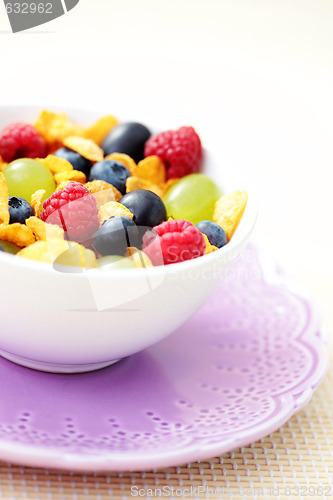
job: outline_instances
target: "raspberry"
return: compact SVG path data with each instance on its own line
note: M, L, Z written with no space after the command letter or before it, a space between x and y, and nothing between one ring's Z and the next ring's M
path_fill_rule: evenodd
M46 143L42 137L32 125L21 122L17 122L9 125L2 130L0 137L0 154L3 160L8 163L19 158L30 158L45 157L47 149Z
M193 127L182 127L175 131L171 130L163 132L151 137L146 143L144 152L145 156L155 155L159 156L166 166L168 178L179 178L199 171L202 157L202 148L200 139Z
M143 238L143 249L154 265L165 264L165 265L188 260L199 257L205 254L206 244L204 237L200 231L190 222L185 220L171 220L154 227L152 231L148 231Z
M49 223L58 225L64 230L68 239L79 243L86 242L91 238L100 226L99 222L97 205L95 196L90 193L86 187L79 183L73 182L69 182L63 190L59 190L53 193L43 204L43 210L40 216L43 221Z

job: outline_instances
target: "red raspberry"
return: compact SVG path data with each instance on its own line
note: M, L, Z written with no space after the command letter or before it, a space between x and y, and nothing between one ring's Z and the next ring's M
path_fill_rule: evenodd
M79 183L73 182L69 182L63 190L59 190L53 193L43 204L43 210L40 216L43 221L48 223L55 224L63 228L68 239L77 242L86 242L92 237L99 227L98 209L95 196L89 192L86 187Z
M43 138L32 125L20 122L16 122L9 125L2 130L0 137L0 155L5 162L11 162L16 159L21 158L30 158L45 157L47 150L47 145Z
M196 258L205 254L206 244L204 237L200 231L190 222L185 220L171 220L154 227L152 231L148 231L143 238L143 249L154 265L171 264Z
M171 130L163 132L151 137L146 143L144 153L145 156L156 155L163 161L167 169L167 174L168 178L179 178L199 171L201 165L202 155L202 148L200 139L193 127L182 127L175 131Z

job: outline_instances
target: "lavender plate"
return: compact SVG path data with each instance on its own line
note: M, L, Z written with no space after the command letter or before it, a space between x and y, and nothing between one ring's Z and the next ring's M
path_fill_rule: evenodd
M29 370L0 358L0 459L27 465L86 471L135 470L171 466L212 457L256 440L274 431L304 406L323 377L327 366L327 357L321 321L314 301L298 284L284 276L269 259L253 247L248 247L235 265L224 284L207 304L181 328L159 344L101 371L77 375L56 375Z

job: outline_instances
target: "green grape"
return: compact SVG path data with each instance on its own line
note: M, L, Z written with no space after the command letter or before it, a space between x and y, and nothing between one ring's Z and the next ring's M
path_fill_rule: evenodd
M32 194L39 189L45 189L46 193L43 199L43 201L49 197L55 191L56 187L53 175L47 167L35 160L23 158L12 162L2 171L6 179L8 187L9 196L17 196L25 199L30 203Z
M20 249L18 246L12 243L5 241L0 240L0 246L4 252L9 253L15 255Z
M163 200L167 210L167 216L176 219L184 219L193 223L194 225L203 220L212 220L215 204L221 195L220 190L213 180L203 174L192 174L182 178L175 184L171 188L167 193Z
M59 255L54 262L54 266L57 270L57 267L68 266L82 268L96 268L96 257L94 252L77 243L73 242L67 242L68 249L63 252Z
M137 267L135 265L135 264L131 258L125 258L121 256L115 255L111 255L113 256L106 256L101 258L97 260L97 267L98 267L104 270L125 269L129 269Z

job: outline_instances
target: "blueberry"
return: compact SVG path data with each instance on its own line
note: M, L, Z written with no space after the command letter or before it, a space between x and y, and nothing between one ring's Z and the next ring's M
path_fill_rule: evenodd
M206 235L210 243L218 248L223 247L227 242L227 237L224 229L217 224L208 220L204 220L199 222L196 226L200 232Z
M102 144L102 148L107 156L108 155L116 152L120 153L124 153L132 157L138 163L144 156L144 145L151 135L151 132L143 125L139 123L125 123L114 127L104 140Z
M145 226L151 228L165 221L167 216L165 206L161 198L154 193L148 190L143 190L139 189L126 194L121 198L119 202L129 209L134 215L135 223L139 226Z
M26 220L30 217L34 215L34 211L31 206L24 198L14 197L8 197L8 204L10 219L9 224L18 223L24 224Z
M122 216L120 217L112 217L104 222L102 226L96 231L94 238L94 247L102 256L111 255L124 255L128 246L137 246L138 234L138 228L132 219L128 217Z
M107 182L111 184L119 190L123 195L126 191L126 182L127 178L131 175L127 168L121 163L117 161L111 160L102 160L102 161L95 163L90 172L89 179L90 181L97 180L102 180Z
M67 160L67 161L72 164L74 170L82 171L87 177L91 168L92 162L84 157L78 153L66 147L57 150L54 154L56 156Z
M0 243L0 252L3 252L4 250L1 245Z

